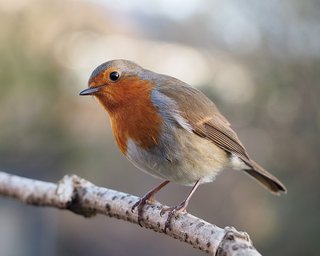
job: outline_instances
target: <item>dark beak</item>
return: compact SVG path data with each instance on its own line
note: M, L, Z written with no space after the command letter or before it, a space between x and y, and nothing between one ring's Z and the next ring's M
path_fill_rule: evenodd
M92 88L88 88L81 91L79 95L82 96L89 95L93 95L98 92L101 88L102 87L90 87Z

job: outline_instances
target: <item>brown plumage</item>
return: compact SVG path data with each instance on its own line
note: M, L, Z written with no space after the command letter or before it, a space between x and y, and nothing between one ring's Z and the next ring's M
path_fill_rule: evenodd
M238 156L249 168L243 170L257 180L272 192L276 194L287 191L284 185L275 177L251 159L250 158L245 148L234 131L232 130L228 121L219 111L213 102L208 99L203 93L187 85L179 83L173 79L171 83L164 84L158 89L163 93L176 101L178 104L181 115L191 124L194 133L204 138L208 139L229 153Z
M104 63L94 70L89 80L89 88L79 94L84 95L94 95L107 111L110 117L114 135L117 143L121 150L137 167L146 172L165 181L148 193L132 207L138 207L138 222L142 222L142 209L147 200L153 197L160 189L171 181L181 184L194 186L187 198L178 206L163 210L162 213L169 211L165 229L169 227L171 219L175 212L185 210L191 196L199 184L213 181L216 175L225 167L242 170L257 180L272 192L278 194L286 191L285 186L276 178L252 160L228 121L219 111L213 102L198 90L179 80L172 77L160 74L144 69L132 62L124 60L115 60Z

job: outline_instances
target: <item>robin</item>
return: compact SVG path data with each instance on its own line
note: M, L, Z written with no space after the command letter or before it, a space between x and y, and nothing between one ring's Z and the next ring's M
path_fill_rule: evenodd
M225 167L243 171L257 180L267 189L276 194L287 191L284 185L275 177L250 158L245 148L225 117L221 114L215 104L200 91L175 78L147 70L130 61L118 59L106 62L97 67L90 76L87 89L81 91L80 95L94 95L104 108L108 112L115 140L121 151L134 165L143 171L163 180L161 184L150 191L131 207L133 212L136 207L138 211L138 221L140 225L143 219L143 207L149 201L154 200L154 195L171 181L175 183L193 187L187 197L177 206L162 209L161 215L168 211L168 215L165 225L165 232L171 225L171 220L176 212L185 211L191 197L200 184L213 181L218 173Z

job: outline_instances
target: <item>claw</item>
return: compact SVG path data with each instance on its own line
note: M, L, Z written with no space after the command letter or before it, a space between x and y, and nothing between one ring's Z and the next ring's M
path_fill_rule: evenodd
M171 230L171 220L176 213L179 212L183 212L185 211L190 199L194 192L196 190L200 183L200 178L194 185L192 189L188 195L185 200L178 205L174 207L167 208L163 208L160 212L160 216L162 216L167 212L168 212L168 216L166 221L165 224L164 233L166 233L168 229ZM143 216L143 208L149 201L154 200L154 195L162 188L170 182L166 180L152 190L150 191L143 197L134 204L131 209L132 213L137 207L138 209L138 223L141 227L142 226Z
M166 222L165 221L164 233L166 233L168 228L170 230L172 229L171 225L171 221L174 215L178 212L186 212L186 209L188 205L190 199L193 194L199 185L200 183L200 178L194 185L193 187L184 201L183 201L178 205L174 207L164 208L161 210L160 215L161 216L162 216L166 213L164 212L168 212L168 216Z
M172 229L171 222L172 218L176 215L177 211L178 213L182 212L186 212L186 209L188 202L184 201L182 203L174 207L164 208L161 210L160 215L161 216L162 216L167 212L168 212L168 216L165 223L164 232L165 234L167 231Z
M131 211L134 212L135 208L138 208L138 223L142 228L142 224L141 224L143 220L143 207L149 202L151 198L144 197L139 200L132 206Z
M170 182L167 180L166 180L156 187L150 191L144 196L140 199L132 206L131 211L134 212L135 208L138 208L138 223L142 228L143 214L143 208L149 201L154 202L154 195L162 188Z
M160 216L162 217L170 208L162 208L160 212Z

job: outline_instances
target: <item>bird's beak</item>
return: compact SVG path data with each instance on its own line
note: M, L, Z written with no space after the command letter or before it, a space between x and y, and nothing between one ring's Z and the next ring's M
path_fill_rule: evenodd
M90 87L88 88L83 90L78 94L81 96L89 95L93 95L101 89L101 87Z

